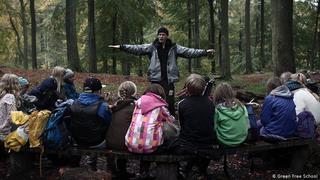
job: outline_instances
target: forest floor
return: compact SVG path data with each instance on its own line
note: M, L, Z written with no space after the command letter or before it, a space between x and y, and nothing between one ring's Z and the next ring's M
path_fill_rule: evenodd
M261 159L257 158L254 159L254 164L253 168L250 168L251 165L250 162L245 154L238 154L234 155L228 155L228 171L232 179L319 179L320 175L320 166L312 165L308 163L304 171L300 172L296 172L291 170L290 168L270 166L266 166L267 162L263 162ZM91 179L110 179L108 178L100 178L111 176L105 168L106 164L104 159L100 158L100 163L98 158L98 166L100 170L96 172L89 171L83 168L77 168L69 169L65 167L54 166L47 162L43 161L44 164L42 169L43 173L42 177L39 176L39 163L36 161L34 162L30 171L12 179L61 179L61 172L64 171L66 172L71 170L72 174L68 172L71 177L75 177L76 175L80 173L83 175L81 179L87 179L83 177L91 177ZM209 180L218 179L228 179L224 172L223 167L223 161L222 160L218 161L212 161L208 167L207 171ZM139 179L139 162L134 160L128 162L126 171L133 175L127 179L134 180ZM9 160L2 159L0 162L0 179L6 179L8 172ZM150 176L154 178L155 174L154 169L155 165L152 163L150 170ZM302 178L307 176L310 178Z
M124 81L128 80L132 81L137 84L138 92L143 92L148 83L149 83L145 75L141 77L135 75L131 76L118 75L114 75L102 73L76 73L75 78L75 84L80 93L82 89L82 85L84 81L87 77L91 76L99 78L104 85L106 85L102 90L103 93L108 93L106 92L115 93L119 85ZM233 85L236 89L241 89L257 93L264 93L265 89L265 84L268 78L273 75L270 73L242 75L233 75L233 80L227 81ZM30 83L31 83L31 87L38 85L41 81L50 76L51 70L27 70L14 68L4 67L0 67L0 76L2 76L2 73L11 73L27 78ZM176 93L183 88L185 77L180 77L180 81L176 85ZM218 84L221 80L217 79Z

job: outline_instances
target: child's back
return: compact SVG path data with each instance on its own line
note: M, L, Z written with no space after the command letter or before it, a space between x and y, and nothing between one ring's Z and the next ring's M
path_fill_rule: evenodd
M164 133L163 126L164 122L169 121L172 123L174 119L170 114L167 108L168 106L164 98L165 96L163 88L157 84L151 84L145 92L143 96L137 100L133 114L131 123L125 137L125 142L127 147L130 152L141 153L151 153L156 151L163 144L164 140Z
M179 137L192 143L192 144L203 145L212 144L216 142L216 138L214 130L214 123L213 119L214 113L214 106L213 102L209 100L208 96L190 96L179 102L178 107L179 119L181 127L181 131Z
M110 149L117 150L125 150L127 149L125 145L125 138L124 138L129 127L131 122L132 116L135 106L135 100L136 100L133 96L136 94L137 88L135 84L133 82L129 81L124 81L126 82L121 83L118 89L118 95L120 99L113 105L111 109L112 111L112 120L106 135L107 145Z
M248 133L249 123L247 109L239 100L235 98L235 93L232 88L228 83L220 83L215 90L214 95L214 100L216 107L214 119L217 138L221 144L228 146L236 146L242 143L246 140Z

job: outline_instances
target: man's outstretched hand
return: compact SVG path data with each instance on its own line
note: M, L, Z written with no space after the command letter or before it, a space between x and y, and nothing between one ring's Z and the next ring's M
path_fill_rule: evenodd
M206 51L209 55L213 55L215 52L215 50L213 49L207 49Z
M120 46L121 45L108 45L109 48L118 48L119 50Z

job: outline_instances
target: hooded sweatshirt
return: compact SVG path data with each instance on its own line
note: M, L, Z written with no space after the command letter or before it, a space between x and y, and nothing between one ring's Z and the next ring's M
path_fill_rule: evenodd
M263 135L271 134L281 136L286 138L294 136L296 129L297 124L296 119L295 105L293 99L293 95L287 86L283 85L278 87L271 91L269 95L265 98L261 115L260 114L261 122L263 126L260 132Z
M86 106L89 106L93 104L102 99L102 97L100 95L92 93L81 93L78 99L78 101L82 104ZM111 112L108 107L108 104L105 102L103 102L98 108L97 115L103 119L107 124L110 124L111 120Z
M131 122L133 112L135 105L135 100L137 100L133 97L129 97L124 99L119 99L113 107L111 108L112 112L112 120L107 132L106 137L107 145L110 149L126 151L127 149L125 145L125 138L124 138L129 127Z
M129 128L126 134L125 139L125 143L127 147L130 152L139 153L151 153L155 151L157 147L163 144L163 129L162 129L164 121L169 121L173 122L174 119L171 117L167 108L167 104L164 99L157 95L153 93L146 93L145 95L141 96L141 98L137 100L133 114L132 120Z
M94 146L99 144L105 140L105 135L108 127L111 120L111 113L106 102L104 102L103 98L97 94L91 93L82 93L79 98L70 106L72 119L70 125L70 130L73 137L79 145L84 146Z
M79 97L79 93L76 92L76 89L74 83L66 81L65 82L63 86L63 90L64 94L67 99L72 99L74 100L78 98Z
M236 146L244 142L247 137L249 125L247 109L242 105L235 104L233 107L225 107L223 102L222 104L218 104L216 107L214 120L215 124L215 129L217 134L217 138L219 141L221 143L228 146Z

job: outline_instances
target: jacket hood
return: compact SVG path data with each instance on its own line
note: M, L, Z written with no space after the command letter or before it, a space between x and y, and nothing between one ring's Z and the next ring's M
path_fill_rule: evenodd
M283 85L281 86L280 86L272 90L270 93L272 95L278 96L286 98L293 98L293 96L290 90L287 86Z
M285 85L290 89L288 90L293 91L297 89L303 88L304 86L300 83L296 81L291 80L285 83Z
M235 120L233 121L237 121L243 117L246 113L245 107L237 104L232 107L227 107L222 104L218 104L216 109L217 113L218 113L229 118L230 119Z
M134 103L136 99L135 97L129 97L125 99L119 99L113 107L111 108L112 112L114 112L118 111L127 106L131 104L135 104Z
M151 111L156 108L163 106L168 106L165 100L163 99L159 96L153 93L146 93L145 95L141 96L141 98L137 100L136 104L137 106L137 108L141 109L141 113L144 114L145 114Z
M89 105L94 103L100 100L101 99L103 98L100 95L92 93L81 93L78 100L79 100L81 104L85 105Z

